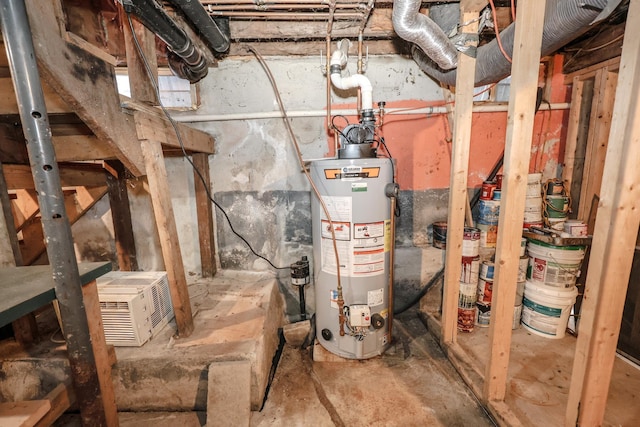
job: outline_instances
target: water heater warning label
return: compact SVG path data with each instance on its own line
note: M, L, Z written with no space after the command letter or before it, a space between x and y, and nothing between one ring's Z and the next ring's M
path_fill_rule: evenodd
M380 175L380 167L370 167L350 166L346 166L342 168L330 169L324 169L324 174L326 179L330 179L351 180L357 179L378 178Z

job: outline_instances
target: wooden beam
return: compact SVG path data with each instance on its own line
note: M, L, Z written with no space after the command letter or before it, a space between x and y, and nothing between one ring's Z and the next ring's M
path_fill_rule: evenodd
M175 219L170 194L166 169L160 143L160 141L142 140L141 144L153 208L160 240L165 267L169 281L171 297L175 315L178 333L182 337L187 337L192 333L194 328L190 301Z
M564 163L562 171L562 176L565 187L571 189L576 161L576 153L578 148L579 130L581 123L581 114L583 99L584 82L578 78L574 77L572 85L571 108L570 108L567 127L567 135L565 141L565 150Z
M94 135L78 135L56 136L54 133L52 140L56 154L57 161L62 162L97 160L109 159L115 157L115 153L110 146L99 139Z
M115 156L123 162L134 175L144 175L144 164L135 133L135 125L131 116L122 113L120 106L120 99L116 89L114 66L103 59L72 43L67 40L64 26L65 18L60 0L47 1L27 0L26 4L32 31L33 40L41 76L47 82L94 133L99 139L109 146Z
M209 155L202 153L196 153L191 157L195 167L194 174L194 180L199 236L202 277L213 277L216 273L215 250L212 201L209 199L210 189Z
M640 38L634 36L634 30L640 27L640 2L630 2L627 19L627 31L622 53L608 148L604 168L600 198L583 301L579 331L569 393L565 426L583 426L602 425L627 289L640 219L640 112Z
M119 269L123 271L137 271L138 269L135 242L132 227L131 213L128 195L126 175L126 171L123 164L118 160L106 162L106 166L110 169L112 173L107 174L107 185L112 216L116 249L116 253L118 260Z
M104 170L101 165L81 164L59 164L61 187L79 187L83 186L94 187L106 185L106 175ZM8 190L27 189L34 189L34 184L30 166L24 165L5 165L5 175L7 183Z
M448 207L448 228L446 244L444 290L442 308L442 343L448 345L455 343L457 334L458 304L461 270L462 248L466 206L468 202L467 185L472 118L474 82L476 59L459 52L456 86L452 151L450 181L450 189ZM476 34L478 27L477 19L478 15L477 11L467 10L464 1L461 5L461 22L470 23L462 29L466 33Z
M484 398L488 401L503 401L505 396L510 353L514 305L519 264L519 254L521 242L527 183L529 169L535 112L538 75L545 8L545 3L534 0L522 0L518 3L520 24L516 26L515 34L510 97L508 109L503 185L503 198L501 202L500 210L489 335L490 339L490 353L485 375Z
M48 400L31 400L29 401L7 402L0 403L0 425L7 427L19 427L32 426L45 416L52 406Z
M121 5L118 7L122 10L123 22L123 31L125 43L127 63L127 72L129 80L132 99L153 105L158 105L159 101L153 85L148 76L146 67L141 57L135 44L130 26ZM136 19L132 18L132 26L139 44L146 58L156 83L158 80L158 68L155 44L155 35Z
M10 77L0 78L0 114L18 114L18 107L15 92ZM68 113L72 111L66 103L46 82L42 82L42 86L48 113Z
M588 133L587 147L580 198L580 204L577 218L587 222L591 206L588 202L600 191L603 170L606 154L615 98L615 93L618 76L617 71L611 72L605 67L596 73L594 89L594 94Z
M95 360L95 365L98 375L101 396L105 411L106 425L117 427L119 424L113 383L112 378L111 360L105 338L98 293L96 281L94 280L82 287L83 300L91 339L91 344Z
M71 385L71 381L67 380L57 386L45 396L45 399L49 401L51 408L43 418L35 424L35 427L49 427L75 402L75 396L73 388Z
M22 265L22 258L17 237L16 229L11 207L12 205L8 192L8 186L5 178L4 167L0 161L0 267L18 266Z
M212 154L214 151L214 138L205 132L181 123L174 123L180 134L180 139L176 134L173 124L167 118L161 109L144 105L133 101L126 101L122 106L132 112L136 122L138 139L143 140L152 140L160 142L163 145L174 148L183 148L188 152L199 152Z

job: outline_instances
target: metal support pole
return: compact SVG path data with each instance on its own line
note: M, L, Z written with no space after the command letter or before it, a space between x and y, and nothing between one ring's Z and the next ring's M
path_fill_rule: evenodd
M81 412L83 425L106 426L105 410L102 397L82 294L82 289L73 244L70 225L66 214L59 173L51 138L51 133L28 20L24 0L3 0L0 4L0 24L9 62L34 180L41 212L43 229L57 297L59 304L75 392Z

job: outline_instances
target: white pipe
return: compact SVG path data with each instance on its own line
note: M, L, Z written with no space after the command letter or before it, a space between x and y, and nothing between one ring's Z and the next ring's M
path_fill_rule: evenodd
M177 122L188 123L224 121L253 120L283 118L281 111L271 111L269 112L239 113L223 114L194 114L172 113L172 119ZM385 109L385 116L397 114L406 115L429 115L444 114L448 112L446 107L439 106L437 107L426 107L408 111L403 108L391 108ZM288 111L287 116L292 118L317 117L326 117L326 110L307 110L305 111ZM482 104L474 107L472 112L507 112L507 104ZM540 106L540 111L557 110L569 110L571 103L554 103L550 105L544 104ZM332 110L332 114L336 115L351 116L357 116L358 112L354 109L343 109L339 110Z
M347 63L347 50L350 42L346 39L338 43L338 49L332 54L330 66L331 74L331 82L336 88L345 90L360 87L362 99L362 110L373 110L373 105L372 86L368 78L362 74L357 74L347 77L342 77L341 70Z

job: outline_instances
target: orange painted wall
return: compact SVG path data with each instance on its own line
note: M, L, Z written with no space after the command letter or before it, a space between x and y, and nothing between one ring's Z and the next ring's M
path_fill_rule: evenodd
M397 177L402 190L420 190L448 188L450 171L450 133L445 114L424 115L386 114L380 132L393 156L397 161ZM479 187L486 178L504 149L505 145L507 118L507 112L479 112L473 114L468 183L469 187ZM535 116L529 172L542 172L545 179L554 178L557 173L557 166L564 154L565 132L568 115L568 110L541 110ZM551 80L550 103L566 102L570 92L563 82L562 74L556 73ZM400 102L388 102L385 108L422 108L432 105L442 105L442 101L429 104L419 100L408 100ZM335 105L331 108L354 108L354 105ZM560 69L561 57L555 61L558 65L555 69ZM351 124L356 122L355 117L349 117ZM332 148L333 138L328 143Z

